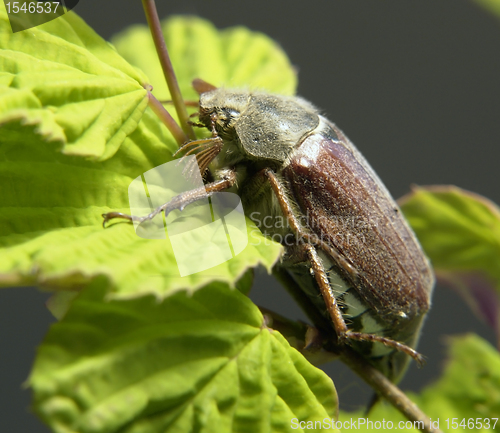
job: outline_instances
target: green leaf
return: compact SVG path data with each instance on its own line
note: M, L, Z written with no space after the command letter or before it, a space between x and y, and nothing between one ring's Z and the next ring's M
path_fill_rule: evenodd
M412 400L435 422L439 420L439 425L434 425L445 432L467 431L471 430L487 432L498 431L499 426L500 402L500 355L497 350L479 336L471 334L463 337L454 337L449 339L449 359L442 376L436 383L425 388L420 395L409 394ZM370 422L392 422L392 429L404 428L404 424L398 425L399 422L407 422L398 411L391 406L384 404L379 404L370 413L369 418ZM344 422L366 418L362 412L351 413L341 412L339 419ZM453 427L451 422L454 418L459 425L464 419L466 424L470 419L474 424L473 428ZM373 427L368 429L366 425L356 431L374 431ZM475 421L480 418L484 429L480 429ZM497 422L496 429L492 429L496 418ZM487 428L486 419L489 419L490 428ZM419 431L416 429L408 429L408 431Z
M248 219L249 246L233 259L214 268L184 278L180 277L169 240L151 240L138 237L131 225L119 223L103 230L101 214L112 211L130 212L128 197L128 187L133 180L147 171L171 160L177 146L171 135L148 108L136 129L127 136L111 158L100 161L90 160L59 152L60 143L46 140L44 135L37 134L40 125L27 125L20 121L13 121L3 126L0 148L0 188L2 195L0 214L0 286L37 285L52 289L79 289L100 276L104 276L115 295L129 297L151 292L160 297L179 289L197 289L215 280L225 282L231 286L251 267L261 264L269 270L281 254L282 246L265 239ZM142 76L116 54L114 50L94 34L87 43L92 51L88 52L81 46L82 55L108 59L114 65L118 65L130 75ZM79 39L70 30L68 22L78 29L78 35L91 31L73 14L68 14L67 20L58 19L41 27L43 29L50 25L60 44L68 44L63 39L66 31L71 41ZM192 64L192 53L184 52L185 57L177 57L177 65ZM217 64L218 68L238 69L240 58L234 58L234 64ZM182 20L176 19L175 24L179 34L189 33L181 28ZM283 68L283 59L277 55L275 68ZM193 31L193 20L187 19L184 25ZM139 43L130 48L139 52L145 51ZM191 78L181 77L181 82L188 83ZM207 23L198 22L203 29Z
M70 155L78 155L103 160L112 156L127 136L135 130L147 105L147 93L143 86L146 81L145 76L122 59L111 46L103 40L78 17L70 12L59 18L26 31L12 33L5 7L2 2L0 9L0 124L9 123L9 129L2 128L1 135L2 142L20 136L28 140L30 135L38 135L45 140L57 142L63 153ZM30 124L35 128L22 128Z
M455 416L462 418L474 418L478 417L487 418L498 417L500 413L500 353L486 341L473 333L463 337L454 337L449 339L449 360L443 375L438 382L423 391L421 397L422 406L426 408L437 417L439 412L437 407L430 411L436 400L436 395L447 401L447 405L453 407L455 411Z
M233 286L248 268L262 263L269 271L281 253L282 247L265 239L252 222L247 220L249 243L246 249L233 259L208 270L185 277L180 276L169 239L159 240L145 239L137 236L132 225L125 223L118 223L106 229L102 228L102 213L114 210L129 212L127 190L131 181L149 168L146 164L159 165L162 155L166 154L161 138L151 134L143 125L149 120L145 119L139 128L127 139L114 158L101 163L94 163L77 158L60 157L52 160L52 155L41 152L36 162L26 163L25 159L36 155L28 149L23 152L16 146L14 152L18 160L9 159L0 171L0 182L12 184L5 197L0 218L2 229L0 242L0 285L24 285L35 284L54 289L73 289L81 287L99 276L106 276L116 296L132 296L143 293L154 293L161 297L171 291L185 288L196 289L214 280L224 281ZM28 177L22 172L30 166L36 167Z
M315 421L336 417L337 397L332 382L323 372L312 366L277 332L267 328L257 307L245 296L220 284L212 284L191 295L181 291L159 303L154 297L148 296L126 301L105 301L105 285L100 281L81 293L62 321L53 325L39 350L29 382L34 391L35 409L55 432L104 433L119 432L125 433L176 431L252 432L301 431L292 428L291 420Z
M475 0L475 2L482 6L486 9L500 17L500 0Z
M456 288L470 304L473 310L493 328L500 336L500 268L498 264L500 253L500 209L488 199L452 186L418 187L409 195L400 200L404 214L415 231L426 253L431 260L439 280Z
M200 78L216 86L261 89L286 95L294 95L297 84L296 73L282 49L272 40L264 34L253 32L243 27L236 27L218 31L209 21L194 17L174 17L164 21L162 26L170 56L179 80L180 89L187 100L198 100L198 96L190 84L193 79ZM164 79L148 27L144 25L136 25L113 38L113 43L120 54L132 64L145 72L151 80L154 95L161 100L170 99L170 95Z

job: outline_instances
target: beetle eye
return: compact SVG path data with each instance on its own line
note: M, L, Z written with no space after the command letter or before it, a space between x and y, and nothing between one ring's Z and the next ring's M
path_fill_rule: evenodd
M239 116L240 112L233 109L227 108L223 108L225 109L220 110L217 117L218 117L218 123L223 129L228 130L226 129L231 129L233 124Z

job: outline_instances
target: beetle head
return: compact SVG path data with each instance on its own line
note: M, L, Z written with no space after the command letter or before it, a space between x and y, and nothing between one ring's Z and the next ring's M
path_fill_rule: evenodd
M263 93L219 88L200 94L200 121L210 129L214 128L216 133L225 141L236 145L238 151L245 159L261 161L270 160L279 163L284 163L295 147L300 144L301 139L317 127L319 123L318 111L308 103L300 98Z
M219 88L200 94L200 112L199 117L200 121L209 129L215 128L216 133L224 140L235 140L235 126L241 113L245 111L250 100L250 94L246 91L231 91L223 88Z

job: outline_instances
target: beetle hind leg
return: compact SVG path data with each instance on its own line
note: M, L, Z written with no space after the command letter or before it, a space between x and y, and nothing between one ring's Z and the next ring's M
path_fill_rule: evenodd
M298 238L306 241L310 244L316 245L331 256L342 269L349 273L352 281L357 281L359 277L359 273L352 264L348 262L340 252L314 234L304 231L295 217L284 188L274 172L270 169L267 168L262 170L262 174L269 180L272 189L277 198L284 215L293 231Z
M363 333L348 331L346 337L349 340L376 342L384 344L385 346L393 348L408 355L416 361L419 367L425 364L425 360L423 356L415 350L408 346L404 344L391 339L373 334Z
M327 274L323 264L314 246L310 244L303 244L307 255L311 263L316 281L319 287L335 330L338 340L340 344L349 344L350 341L357 341L378 342L408 355L414 359L420 366L424 364L424 359L422 355L407 345L379 335L352 331L348 328L335 295L329 282Z
M335 330L339 344L347 344L351 341L358 341L377 342L409 355L421 366L424 362L424 358L416 351L407 345L379 335L351 331L347 326L337 299L330 284L326 270L316 250L316 246L328 253L342 269L349 273L352 281L356 281L359 277L359 272L336 250L313 234L307 233L300 225L294 215L291 204L281 183L274 172L269 169L264 169L263 173L268 179L277 198L284 215L289 223L297 238L303 240L302 246L312 266L312 269Z

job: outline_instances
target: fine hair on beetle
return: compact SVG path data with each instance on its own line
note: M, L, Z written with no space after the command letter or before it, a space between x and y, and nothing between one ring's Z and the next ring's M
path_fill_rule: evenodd
M199 123L213 132L213 146L220 152L212 159L213 170L232 168L236 178L229 189L239 193L242 198L244 209L265 235L280 240L287 250L279 266L289 272L297 284L321 310L330 316L338 341L347 341L392 380L398 380L408 363L405 354L421 359L414 349L423 319L429 307L434 278L430 266L415 237L388 191L363 157L339 129L320 114L316 108L303 99L237 89L220 89L200 93ZM332 286L342 287L344 292L336 291L336 301L331 297ZM266 227L268 217L278 218L274 227ZM341 310L339 304L357 307ZM345 318L349 318L350 328L346 326ZM296 239L290 243L290 232ZM281 219L287 220L287 225L281 224Z
M398 381L407 367L410 356L421 364L422 358L415 349L423 321L430 306L430 298L434 284L433 272L414 234L386 188L362 155L343 133L311 104L303 99L250 90L218 88L199 81L193 84L200 94L197 126L209 130L212 137L186 142L178 151L179 155L196 155L200 170L207 182L203 194L193 191L181 194L149 215L144 217L112 215L140 222L152 218L161 211L167 213L174 209L181 209L200 198L222 191L234 192L240 196L245 213L266 236L279 242L285 247L284 255L275 267L291 276L285 285L290 292L302 291L320 314L329 320L329 332L338 345L348 344L392 381Z

